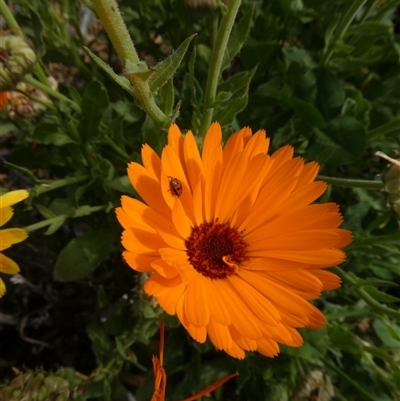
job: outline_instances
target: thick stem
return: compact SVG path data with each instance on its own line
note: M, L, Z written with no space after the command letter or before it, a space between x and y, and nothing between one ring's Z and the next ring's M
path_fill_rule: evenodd
M321 65L324 66L328 63L333 54L334 50L334 44L342 38L359 11L364 5L368 0L355 0L342 18L337 28L336 29L332 39L328 45L326 53L322 57L321 61Z
M205 93L203 110L201 120L200 135L204 136L208 128L211 124L213 115L214 108L212 106L215 101L218 82L220 77L223 58L236 16L242 0L230 0L227 5L227 9L225 14L222 19L217 36L215 45L212 50Z
M376 190L380 190L384 188L384 185L382 181L359 180L355 179L348 179L332 177L317 175L317 179L324 181L329 184L344 187L349 187L369 189Z
M123 62L125 67L126 60L128 60L135 64L139 64L140 60L130 37L129 33L123 20L116 1L114 0L92 0L92 2L98 17L102 22L105 29L119 57Z
M9 28L11 29L12 33L16 34L24 38L25 40L25 37L19 25L13 15L11 11L8 7L4 0L0 0L0 14L3 16L6 21Z

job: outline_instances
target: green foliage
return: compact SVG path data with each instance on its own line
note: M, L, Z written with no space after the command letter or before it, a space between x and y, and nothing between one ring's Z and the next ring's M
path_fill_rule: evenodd
M201 145L199 132L204 116L204 92L211 75L216 74L218 80L217 93L211 104L212 120L222 123L225 138L242 126L268 130L273 150L289 143L302 158L319 161L322 176L334 178L324 199L340 203L345 227L354 232L354 242L345 249L349 259L336 271L344 282L340 289L325 294L315 303L326 315L329 323L319 331L303 330L304 346L298 349L282 346L280 356L272 360L250 352L244 361L236 361L206 344L195 343L173 317L162 316L166 323L165 366L168 377L167 400L179 400L236 370L241 374L209 397L216 400L306 401L314 398L345 401L366 400L383 401L398 400L400 377L400 318L399 307L400 263L398 218L387 204L388 196L377 183L386 169L386 162L372 156L378 149L393 157L400 146L400 21L397 0L387 0L377 7L377 0L307 0L243 1L226 48L221 50L222 71L208 71L222 10L192 9L182 0L119 1L120 9L141 60L137 65L119 60L108 37L78 0L48 2L16 0L7 3L41 61L33 68L31 83L46 93L46 112L27 119L19 110L11 119L6 110L1 111L0 135L2 160L0 179L10 188L29 188L31 195L24 211L16 209L15 223L31 232L29 238L13 256L19 263L27 283L8 287L6 301L0 304L1 313L24 317L9 337L15 338L13 355L7 354L0 369L0 376L10 376L9 366L43 366L49 371L67 365L91 377L84 385L89 399L126 401L128 389L140 401L149 400L153 391L152 356L158 353L158 318L162 311L143 295L141 276L127 267L120 255L120 227L116 224L114 211L124 193L139 199L126 174L127 162L141 162L140 151L144 142L160 154L166 141L166 126L146 110L146 100L184 131L191 129ZM144 96L135 85L132 75L148 86ZM59 82L57 89L51 88L45 77L52 74ZM43 311L52 315L48 320L30 319ZM68 350L78 336L79 347ZM0 343L0 354L8 350Z

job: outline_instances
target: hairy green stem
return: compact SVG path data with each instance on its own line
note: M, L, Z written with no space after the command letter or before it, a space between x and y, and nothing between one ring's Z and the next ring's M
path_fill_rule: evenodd
M105 29L119 57L124 63L125 68L125 61L128 60L136 64L140 62L139 58L122 17L118 7L118 3L114 0L92 0L92 2L98 17L102 22Z
M320 64L324 66L328 63L333 54L335 45L344 35L354 19L359 11L364 5L368 0L355 0L342 18L337 28L336 29L332 39L328 45L326 49L327 50L322 56Z
M89 175L80 175L82 176L71 177L54 181L50 183L46 184L41 184L41 186L37 188L37 187L32 190L33 193L37 196L50 191L66 186L71 185L85 181L89 179Z
M318 175L317 179L324 181L329 184L344 187L349 187L369 189L375 190L379 190L383 189L384 185L382 181L359 180L357 179L348 179Z
M237 13L241 3L241 0L230 0L228 2L226 12L221 21L214 47L213 46L210 62L207 81L204 98L203 110L201 119L200 134L204 137L205 134L212 121L214 108L213 105L215 101L218 83L220 77L222 64L225 51L234 23Z
M355 290L362 299L376 312L394 318L392 319L400 320L400 311L393 309L381 304L372 297L366 290L359 286L356 278L352 277L352 275L347 273L339 267L335 267L335 269L345 281L349 282L353 285Z
M52 88L48 85L46 85L40 82L31 76L30 75L26 75L23 80L25 82L30 84L46 93L51 96L61 101L67 102L76 112L81 113L81 109L79 105L78 105L73 101Z
M73 218L80 217L102 210L105 210L108 206L106 205L104 206L97 206L86 208L84 212L82 213L76 212L78 213L72 214L65 214L53 217L31 225L26 227L25 226L25 230L29 232L29 233L37 230L65 220L69 218Z
M116 0L93 0L92 2L98 16L102 22L105 29L123 65L124 70L128 66L145 66L145 63L141 62L129 34L118 7ZM132 73L129 77L132 84L135 88L137 93L137 100L140 106L156 123L160 127L166 129L170 121L157 105L153 95L147 82L139 77Z

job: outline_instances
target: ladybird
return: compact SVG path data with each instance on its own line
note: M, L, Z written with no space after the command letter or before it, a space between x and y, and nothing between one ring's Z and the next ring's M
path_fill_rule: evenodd
M178 197L178 198L182 195L183 187L182 189L182 184L179 179L169 176L168 177L170 180L170 191L172 195Z

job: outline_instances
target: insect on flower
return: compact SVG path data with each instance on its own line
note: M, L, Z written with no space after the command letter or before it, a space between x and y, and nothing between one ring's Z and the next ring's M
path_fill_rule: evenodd
M182 185L179 179L169 176L168 177L170 180L170 191L172 195L178 197L178 198L182 195L182 191L183 191Z

